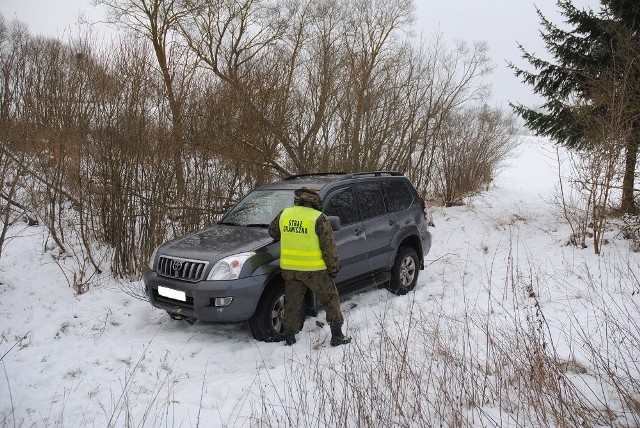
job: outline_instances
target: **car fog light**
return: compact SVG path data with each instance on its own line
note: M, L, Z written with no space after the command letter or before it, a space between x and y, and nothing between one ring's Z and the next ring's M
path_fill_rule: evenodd
M224 297L220 298L215 298L214 305L217 307L222 307L230 305L233 299L233 297Z

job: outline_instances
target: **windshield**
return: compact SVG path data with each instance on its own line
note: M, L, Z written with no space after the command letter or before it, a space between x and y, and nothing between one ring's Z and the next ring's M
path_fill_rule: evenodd
M244 198L228 213L221 219L220 223L244 226L268 226L271 221L285 208L293 206L293 190L257 190L250 193Z

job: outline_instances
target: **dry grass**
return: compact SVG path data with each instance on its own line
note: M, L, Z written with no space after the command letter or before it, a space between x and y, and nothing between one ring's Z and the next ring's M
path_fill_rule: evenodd
M640 283L634 274L633 259L616 253L601 259L602 266L581 266L550 278L529 260L521 264L508 252L502 281L489 282L483 291L464 283L470 274L465 270L461 283L456 285L460 299L456 309L438 295L427 300L418 292L391 298L385 308L357 308L370 312L373 319L350 345L337 348L325 346L307 350L295 345L287 355L286 373L261 371L230 414L220 416L219 425L229 427L341 427L348 426L371 427L579 427L640 427L640 316ZM177 359L165 356L156 383L142 386L134 380L144 371L146 351L153 338L139 356L131 356L120 390L94 391L90 401L100 409L109 426L175 426L176 407L175 386L180 375L173 370ZM66 390L54 397L46 421L62 425L69 421L65 411L70 394ZM561 314L548 296L549 290L563 287L581 289L567 291L574 296ZM12 412L1 415L0 426L26 426L29 422ZM588 309L588 323L575 309ZM206 371L199 387L204 398ZM209 424L197 415L196 426Z
M381 314L371 340L356 341L337 352L323 348L316 352L290 357L288 375L283 385L268 382L261 389L260 404L253 409L250 426L342 427L347 426L372 427L459 427L530 426L551 427L605 426L622 427L640 426L640 367L637 359L640 354L638 284L630 269L608 267L606 284L592 283L595 276L582 273L589 295L582 299L589 307L590 325L569 309L563 314L553 313L550 321L545 310L546 302L539 301L540 288L548 285L530 262L523 267L514 262L509 264L503 290L494 289L485 308L472 296L466 296L460 316L452 317L450 308L421 304L411 295L401 318L389 308ZM629 299L620 300L621 292L627 290ZM556 323L560 318L564 319L562 329Z

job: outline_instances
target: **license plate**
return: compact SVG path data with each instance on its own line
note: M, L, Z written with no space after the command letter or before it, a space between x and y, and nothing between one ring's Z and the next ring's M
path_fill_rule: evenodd
M160 286L158 288L158 294L164 297L185 302L186 302L186 296L185 292L168 288Z

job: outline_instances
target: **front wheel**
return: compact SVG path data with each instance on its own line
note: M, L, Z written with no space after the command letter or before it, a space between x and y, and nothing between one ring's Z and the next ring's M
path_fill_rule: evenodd
M283 341L282 328L282 324L285 298L284 285L280 282L269 286L262 295L257 308L254 314L248 321L249 330L254 338L260 341L269 342Z
M400 250L397 255L394 264L392 268L391 279L387 289L394 294L403 295L414 289L417 281L419 266L417 253L412 247L405 247Z

